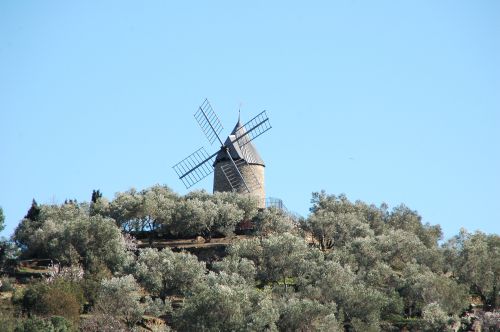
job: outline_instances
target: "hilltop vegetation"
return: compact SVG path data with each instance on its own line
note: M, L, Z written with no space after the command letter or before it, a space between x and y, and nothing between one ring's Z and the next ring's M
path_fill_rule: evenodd
M470 233L465 230L440 245L442 234L439 225L424 224L417 212L403 205L390 209L385 204L379 207L322 192L313 194L311 212L307 219L298 219L279 209L258 210L256 201L249 197L230 193L193 192L181 197L162 185L143 190L118 193L110 202L95 190L90 203L81 203L71 200L59 205L39 205L34 201L15 231L12 241L3 241L0 260L4 273L13 276L20 271L18 261L29 259L50 259L57 268L48 267L39 279L17 281L4 277L1 292L12 296L0 315L0 325L7 331L165 331L169 330L190 331L397 331L403 329L422 331L468 330L474 324L493 330L500 324L498 311L500 271L500 237L479 232ZM201 256L168 245L170 239L203 237L203 243L222 238L227 239L224 250ZM478 306L476 311L471 310L472 301Z

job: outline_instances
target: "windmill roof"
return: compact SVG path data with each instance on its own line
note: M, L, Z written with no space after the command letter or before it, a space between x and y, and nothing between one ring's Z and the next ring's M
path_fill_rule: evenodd
M239 139L240 145L238 142L234 142L236 139L236 137L240 137L246 134L245 126L244 128L238 118L238 121L230 135L227 138L224 144L229 150L231 156L234 160L238 160L243 159L249 164L255 164L265 166L264 162L257 151L254 145L250 142L248 137L243 137ZM222 149L217 155L214 164L221 161L229 160L227 155ZM240 148L241 143L244 143L243 149Z

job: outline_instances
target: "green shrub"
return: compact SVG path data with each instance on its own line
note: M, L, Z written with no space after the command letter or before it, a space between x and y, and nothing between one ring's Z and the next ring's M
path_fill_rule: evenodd
M15 290L13 284L14 282L12 278L4 277L0 279L0 292L7 292Z
M83 304L85 300L81 286L78 283L59 280L56 282L48 283L44 281L32 284L25 290L20 303L26 313L45 316L61 316L73 322L77 321Z
M34 317L29 318L18 324L14 331L17 332L55 332L54 328L51 322L47 320L40 318L36 316L32 316Z

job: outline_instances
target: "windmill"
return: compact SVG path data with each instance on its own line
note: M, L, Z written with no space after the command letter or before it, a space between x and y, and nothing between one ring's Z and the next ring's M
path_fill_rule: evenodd
M208 100L206 98L196 111L194 116L211 145L217 140L221 148L211 155L202 147L172 167L188 189L209 175L214 171L214 191L229 191L248 194L258 197L260 207L265 207L264 172L265 165L254 146L251 142L256 138L272 128L265 110L263 111L249 121L242 125L239 118L237 124L224 142L220 137L223 127L217 115L213 110Z

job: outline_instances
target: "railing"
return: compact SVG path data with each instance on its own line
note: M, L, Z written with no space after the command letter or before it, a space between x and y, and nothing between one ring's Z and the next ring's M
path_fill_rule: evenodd
M304 218L298 214L287 209L283 202L283 200L279 198L272 197L268 197L265 202L266 204L266 208L276 208L284 212L291 220L295 222L299 222L299 221Z
M282 199L271 197L267 197L266 200L265 205L266 203L266 208L274 207L285 211L287 210L284 204Z

